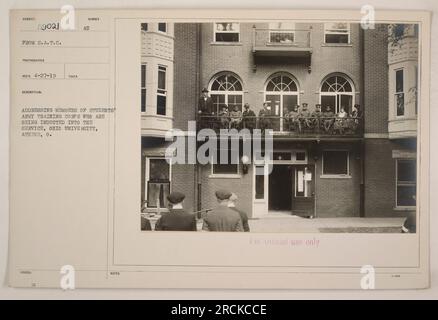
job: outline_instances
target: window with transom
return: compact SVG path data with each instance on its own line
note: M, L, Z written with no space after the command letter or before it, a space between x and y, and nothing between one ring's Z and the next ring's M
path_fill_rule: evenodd
M242 83L238 76L232 73L221 73L213 78L210 85L210 94L212 99L215 113L218 113L226 106L230 112L232 110L236 107L242 112L243 100L243 88Z
M333 75L326 78L322 83L320 90L320 103L323 111L329 111L328 108L335 113L339 113L343 109L347 113L351 113L352 107L354 104L354 88L351 80L342 75Z

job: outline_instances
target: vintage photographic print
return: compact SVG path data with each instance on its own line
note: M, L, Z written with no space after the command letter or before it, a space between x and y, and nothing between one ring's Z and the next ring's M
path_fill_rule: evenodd
M378 19L364 19L360 11L263 10L235 11L208 10L76 9L69 7L62 10L11 10L11 78L11 152L9 284L14 287L139 288L256 289L399 289L426 288L429 284L429 62L430 15L426 12L378 12Z
M141 119L141 231L204 231L290 233L416 233L417 165L417 125L419 80L419 24L378 23L372 28L365 28L359 23L339 21L322 22L272 21L263 22L237 21L198 23L142 22L138 27L141 43L140 87L138 91L141 103L138 108Z

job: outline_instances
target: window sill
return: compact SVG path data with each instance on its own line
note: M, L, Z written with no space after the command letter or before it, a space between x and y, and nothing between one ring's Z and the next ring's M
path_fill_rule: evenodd
M172 120L173 118L173 116L165 115L152 114L148 114L145 112L141 112L141 116L145 118L154 118L161 119L166 120L164 119Z
M212 41L214 42L210 42L210 45L221 46L221 45L228 46L241 46L244 44L241 42L216 42Z
M415 117L403 115L404 116L395 116L394 119L390 119L388 122L402 121L415 120L416 122L417 118L418 117Z
M239 174L210 174L209 177L211 179L239 179L243 176Z
M415 211L416 209L416 207L414 206L410 207L394 207L393 210L396 211Z
M300 44L292 42L290 43L273 42L266 42L265 44L266 46L279 47L300 47Z
M143 33L148 34L154 34L166 37L167 38L174 39L174 35L169 33L170 32L164 32L157 30L151 30L149 31L143 31Z
M324 47L352 47L354 46L350 43L322 43L321 46Z
M157 212L158 212L157 208L155 208L147 207L147 209L146 207L142 213L145 217L152 218L157 217ZM169 209L167 208L160 208L160 213L165 213L169 212ZM150 214L155 214L154 216L150 216Z
M350 175L339 175L331 174L333 175L327 174L325 175L321 175L320 178L325 179L350 179L353 177Z

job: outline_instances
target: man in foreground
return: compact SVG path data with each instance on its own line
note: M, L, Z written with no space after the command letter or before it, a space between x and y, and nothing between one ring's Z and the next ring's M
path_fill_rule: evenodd
M246 213L236 207L236 203L238 198L236 194L234 193L232 193L229 199L228 207L239 214L242 221L242 224L244 232L249 232L250 230L250 228L248 222L248 217Z
M183 203L185 196L183 193L177 192L173 192L166 197L169 202L170 208L168 213L163 213L161 217L158 220L155 226L155 231L196 231L196 219L194 214L187 213L183 208Z
M202 230L206 231L239 232L245 231L243 229L242 221L239 214L228 207L229 199L232 195L229 191L223 190L218 190L215 194L219 205L207 214L204 219Z

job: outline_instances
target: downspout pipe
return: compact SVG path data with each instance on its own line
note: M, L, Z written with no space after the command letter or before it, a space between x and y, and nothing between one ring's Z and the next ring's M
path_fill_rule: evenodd
M365 41L365 31L360 25L361 53L360 69L361 77L361 87L360 89L361 95L362 115L363 113L362 122L362 134L363 136L360 142L360 146L358 152L360 152L360 165L361 169L360 190L360 204L359 213L360 217L365 217L365 151L365 136L364 138L365 130L365 123L366 119L365 115L366 111L366 106L365 77Z
M199 22L196 25L196 35L197 33L196 42L196 82L197 86L196 91L196 98L194 104L195 104L193 112L194 112L194 119L197 119L197 99L200 95L201 85L202 87L201 80L201 76L202 72L201 67L201 48L202 26ZM201 176L201 167L198 163L196 158L196 162L194 170L195 176L194 182L195 200L195 207L197 212L199 212L198 217L199 219L202 206L202 196L201 191L202 193Z

